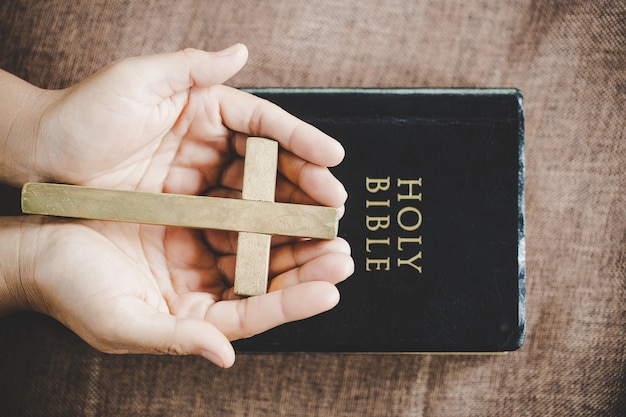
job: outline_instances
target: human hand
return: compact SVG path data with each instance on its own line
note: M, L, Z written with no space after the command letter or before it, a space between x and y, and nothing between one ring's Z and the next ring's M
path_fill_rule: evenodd
M96 221L42 220L42 227L37 230L29 266L22 269L32 274L23 281L33 283L25 293L31 307L57 318L98 349L109 352L200 354L222 366L231 366L235 355L228 340L247 337L289 321L302 319L330 309L339 301L335 285L354 271L348 245L344 240L314 241L274 238L271 260L269 294L240 300L232 292L236 239L235 233ZM240 196L246 137L259 135L277 140L281 144L276 200L342 207L346 197L345 189L327 168L340 162L344 151L336 141L268 102L220 84L242 68L248 52L239 44L220 54L191 50L158 56L134 58L115 63L68 90L52 92L41 120L35 154L42 178L51 181L141 191L233 197Z

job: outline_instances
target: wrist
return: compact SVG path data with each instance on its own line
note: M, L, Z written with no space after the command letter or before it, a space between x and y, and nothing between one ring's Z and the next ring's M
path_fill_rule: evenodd
M18 187L29 181L43 181L47 176L43 163L46 152L41 146L46 142L43 138L45 130L44 122L46 110L55 98L57 92L38 88L4 71L0 71L0 89L3 93L4 99L0 104L0 181Z
M0 316L17 311L28 310L39 310L36 300L40 299L34 279L35 261L41 225L38 218L26 220L20 217L0 217Z

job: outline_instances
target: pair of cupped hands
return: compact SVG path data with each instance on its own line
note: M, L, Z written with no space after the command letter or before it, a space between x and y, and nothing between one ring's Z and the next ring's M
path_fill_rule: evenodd
M243 68L248 56L247 48L239 43L218 53L189 49L175 53L126 59L112 64L73 87L55 91L38 89L14 77L4 83L25 96L25 104L14 111L15 117L5 135L2 179L17 187L28 181L57 182L116 189L240 198L243 178L243 161L247 136L275 138L280 144L276 201L343 207L348 194L328 169L342 161L345 152L337 141L267 101L221 84ZM199 354L220 366L230 367L236 358L230 340L248 337L279 325L313 316L334 307L340 299L336 285L354 272L348 243L339 238L327 241L273 237L268 294L242 299L233 293L237 234L230 232L111 222L55 219L31 216L1 219L0 250L4 253L0 276L6 289L0 311L35 310L56 318L97 349L111 353Z

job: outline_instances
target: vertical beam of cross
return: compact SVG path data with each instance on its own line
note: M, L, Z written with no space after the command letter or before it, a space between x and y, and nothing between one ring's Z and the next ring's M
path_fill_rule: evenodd
M265 294L267 290L271 235L247 232L239 232L238 239L234 287L235 294L242 296L252 296ZM276 141L263 138L251 137L247 139L244 163L244 170L242 196L243 200L274 201L275 193L278 152L278 145Z

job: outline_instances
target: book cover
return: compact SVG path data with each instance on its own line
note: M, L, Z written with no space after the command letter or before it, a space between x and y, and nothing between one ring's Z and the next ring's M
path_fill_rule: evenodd
M273 102L338 139L346 149L346 159L332 171L345 185L349 195L345 214L340 223L339 234L350 242L355 263L355 274L339 286L341 301L336 308L319 316L282 326L251 338L234 342L237 351L280 352L504 352L520 348L525 334L524 169L523 112L521 92L513 89L259 89L249 91Z

